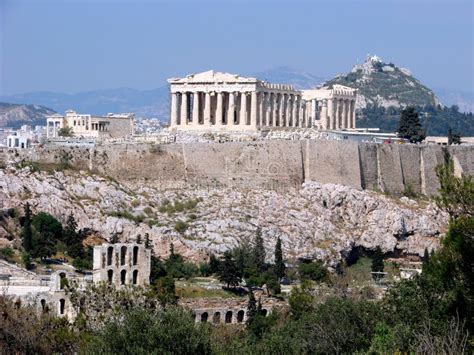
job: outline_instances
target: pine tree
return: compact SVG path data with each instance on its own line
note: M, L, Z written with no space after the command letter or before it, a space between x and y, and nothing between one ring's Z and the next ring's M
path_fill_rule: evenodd
M248 294L249 298L247 306L247 322L246 320L247 325L249 325L257 314L257 303L252 289L250 288L249 292Z
M285 265L283 261L282 246L280 237L278 237L277 242L275 248L275 274L279 280L285 275Z
M414 107L408 107L402 111L398 128L398 136L402 138L408 139L412 143L417 143L422 141L425 139L425 135L422 129L420 121L419 116Z
M211 254L209 260L209 272L210 274L214 274L218 272L219 268L219 261L214 254Z
M220 262L219 266L218 277L219 281L224 282L228 287L232 286L233 287L237 286L242 280L238 273L238 269L236 264L230 251L226 251L224 254L224 260Z
M262 229L258 228L256 234L254 246L253 251L253 264L258 274L261 275L264 273L265 269L265 252L262 235L261 230Z
M25 216L21 234L23 247L27 253L30 253L33 248L33 239L31 225L31 212L29 203L27 202L24 209L25 209Z

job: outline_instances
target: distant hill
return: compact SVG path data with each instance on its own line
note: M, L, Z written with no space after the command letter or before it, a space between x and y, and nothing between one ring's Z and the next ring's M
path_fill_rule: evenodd
M444 105L449 107L454 105L458 107L461 112L474 112L474 92L458 91L448 90L440 88L433 88L440 101Z
M50 115L55 113L55 111L49 108L43 106L31 104L16 104L6 103L0 102L0 127L9 127L18 128L22 125L27 124L34 126L35 125L46 125L46 116Z
M409 70L399 67L392 63L386 63L377 56L368 56L364 63L355 65L349 73L336 75L336 77L324 83L324 86L331 87L335 84L339 84L358 89L358 96L356 106L359 109L364 108L370 105L382 107L419 106L429 105L436 106L439 102L433 91L428 88L415 78L414 78Z
M134 112L139 117L158 118L162 120L167 120L169 115L169 92L167 85L151 90L140 90L125 88L98 90L83 92L72 94L48 92L34 92L0 97L2 101L28 104L31 103L44 105L52 108L56 111L61 113L69 109L73 109L78 112L103 115L112 112L116 113L125 112Z

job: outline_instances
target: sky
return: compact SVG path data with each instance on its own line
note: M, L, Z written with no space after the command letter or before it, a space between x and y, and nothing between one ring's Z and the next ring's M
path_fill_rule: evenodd
M176 0L172 1L130 0L0 0L0 96L34 91L75 92L99 89L126 87L138 89L152 89L165 85L168 78L212 69L241 74L255 73L283 65L324 77L349 71L354 64L362 62L368 54L376 54L386 61L411 70L414 76L430 87L474 92L474 1L446 0L334 0L330 1L276 0Z

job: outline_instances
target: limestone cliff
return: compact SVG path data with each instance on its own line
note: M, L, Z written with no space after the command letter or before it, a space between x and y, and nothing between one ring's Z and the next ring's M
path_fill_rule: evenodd
M303 257L310 258L321 258L334 265L356 247L372 249L379 245L384 251L406 254L422 254L425 248L434 248L439 244L440 236L445 230L447 217L427 201L418 202L405 198L391 198L376 192L362 191L340 185L306 182L298 189L282 192L267 190L239 191L231 188L211 189L189 189L159 190L139 184L126 186L114 180L87 173L67 170L62 172L32 172L29 167L17 170L11 166L0 170L0 194L4 208L18 207L29 201L35 211L47 211L64 222L70 213L74 214L80 228L91 228L106 239L117 233L122 240L133 240L139 235L149 234L158 255L167 255L170 242L174 243L176 249L187 257L196 260L211 252L220 253L255 235L257 227L261 227L269 257L272 257L277 236L282 238L285 255L289 258ZM0 229L0 238L8 233Z

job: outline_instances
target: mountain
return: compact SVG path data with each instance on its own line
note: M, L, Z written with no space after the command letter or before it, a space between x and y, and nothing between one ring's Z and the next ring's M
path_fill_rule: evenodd
M434 90L442 104L446 106L452 106L454 105L458 107L460 112L474 112L474 92L448 90L440 88L434 88Z
M319 85L328 79L324 77L317 76L313 74L296 70L287 66L280 66L266 71L255 73L250 76L273 83L291 84L297 89L310 89L315 87Z
M48 92L34 92L0 97L1 101L20 103L31 103L45 105L61 113L69 109L73 109L78 112L83 113L89 113L102 115L112 112L116 113L125 112L132 112L136 113L137 117L157 117L163 121L168 120L169 110L169 93L168 86L163 86L156 89L150 90L139 90L127 88L109 89L89 91L72 94Z
M13 104L0 102L0 127L10 127L17 128L24 124L35 125L46 125L46 116L50 115L55 113L55 111L49 108L43 106L30 104Z
M354 66L350 72L346 74L339 74L334 78L324 83L323 85L331 88L334 84L339 84L359 89L356 107L359 109L372 105L386 108L391 106L396 107L412 105L415 106L426 106L424 105L436 106L439 102L434 92L422 84L415 78L414 78L409 70L399 67L392 63L386 63L376 56L368 56L365 62Z

